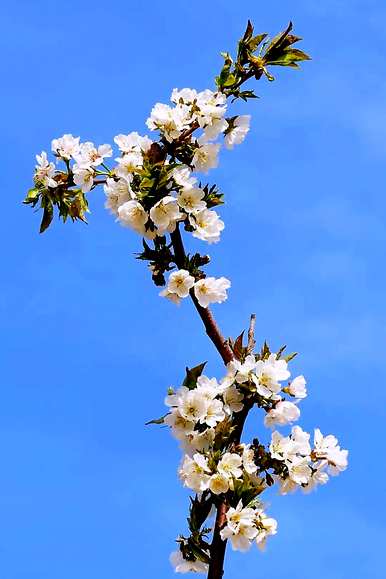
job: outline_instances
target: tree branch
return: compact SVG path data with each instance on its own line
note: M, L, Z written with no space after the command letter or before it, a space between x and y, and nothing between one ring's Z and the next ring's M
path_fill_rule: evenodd
M222 579L224 571L224 563L227 541L222 540L220 533L226 522L226 515L228 508L227 502L224 498L217 506L217 512L213 535L212 543L210 549L210 561L207 579ZM235 358L235 355L221 333L211 311L207 308L204 308L199 304L192 288L190 292L190 296L205 326L206 332L218 351L225 365ZM185 266L186 255L180 230L178 223L175 230L171 235L171 239L174 251L176 265L181 269ZM253 406L253 400L245 403L243 410L236 415L234 435L233 433L233 439L236 444L240 442L245 422L250 410ZM247 349L249 353L253 351L255 343L254 335L256 316L252 313L248 334L248 344Z

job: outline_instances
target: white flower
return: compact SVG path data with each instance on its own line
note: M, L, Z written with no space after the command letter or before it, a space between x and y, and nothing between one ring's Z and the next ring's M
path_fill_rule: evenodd
M256 368L256 361L254 355L250 354L245 359L243 363L238 360L233 360L229 363L227 367L229 372L235 379L238 384L242 384L247 382L253 379L253 374Z
M197 90L188 88L180 89L174 88L172 92L171 99L170 99L173 103L178 104L178 103L185 104L192 104L197 98Z
M89 168L83 168L75 164L73 168L73 177L74 183L80 186L83 192L87 192L90 191L93 185L94 177L94 173L93 169Z
M242 115L235 118L232 127L229 132L226 133L224 141L226 148L232 149L234 145L239 144L244 141L245 137L248 132L250 128L250 115Z
M296 405L290 402L286 401L279 401L273 409L268 412L265 417L264 422L266 426L273 426L274 424L278 424L285 425L297 420L300 415L300 411Z
M320 464L317 468L313 473L307 484L307 485L302 486L302 491L307 494L315 489L318 485L323 485L327 483L329 479L329 477L327 473L323 471L325 464Z
M208 89L198 93L196 103L199 110L196 113L200 127L204 128L213 124L217 120L222 119L226 111L226 96L220 92L214 92Z
M309 441L310 439L310 434L302 430L301 426L293 426L291 432L291 442L293 446L295 452L303 456L309 456L311 452L311 449Z
M227 299L227 295L226 291L231 285L230 281L224 277L221 277L217 279L213 277L209 277L195 282L194 288L194 292L198 302L201 307L206 308L211 303L221 303Z
M261 512L256 516L256 525L258 529L258 533L255 539L256 544L260 549L264 549L267 536L273 535L277 533L277 522L274 518L268 517L265 513Z
M200 145L195 150L192 160L192 164L196 171L207 173L209 169L217 167L218 163L218 156L220 145L218 144L209 143Z
M287 463L288 470L290 479L294 482L299 485L308 483L310 479L312 473L311 469L309 465L309 459L306 457L293 457L290 463Z
M240 412L244 406L242 401L244 397L242 393L238 390L236 386L231 386L225 390L223 394L224 406L224 410L229 414Z
M174 139L178 138L183 130L188 127L191 120L190 111L190 107L183 105L177 105L176 107L172 108L165 104L160 103L156 103L151 112L151 114L146 123L150 130L160 130L167 140L170 142Z
M181 415L186 419L193 422L203 422L205 418L207 410L207 402L205 398L196 390L190 390L183 398L178 408Z
M302 399L307 396L306 381L303 375L300 375L293 380L284 390L285 392L298 399Z
M200 143L203 143L214 140L218 137L219 134L224 132L228 127L228 123L225 119L219 118L221 119L214 119L211 124L206 125L203 136L199 140Z
M237 551L246 552L251 547L251 542L255 539L258 532L255 526L247 525L240 523L238 527L236 532L232 530L228 525L220 533L223 540L230 539L233 551Z
M213 494L220 495L218 494L226 493L229 489L229 478L226 476L220 473L215 473L217 474L212 475L211 480L210 478L209 488Z
M225 413L223 408L223 404L220 400L214 399L208 404L205 417L200 422L206 424L211 427L215 427L217 423L223 421L225 417Z
M177 410L174 410L164 418L164 423L168 425L172 430L173 435L178 439L183 439L187 436L193 433L194 429L195 423L184 418Z
M196 452L205 452L209 450L212 446L214 441L215 435L215 428L207 428L202 432L195 431L188 436L183 447L188 454L192 455Z
M235 510L232 506L226 514L227 524L221 531L220 535L223 540L230 539L233 550L245 551L249 549L251 542L257 535L258 531L254 523L255 519L255 511L250 508L243 508L241 500Z
M242 465L242 459L239 455L235 453L231 453L227 452L222 457L217 466L217 471L221 474L229 478L233 477L237 479L242 476L242 469L240 468Z
M137 151L132 151L125 154L121 157L114 159L117 161L118 165L116 169L116 172L119 177L127 179L129 182L132 180L133 174L138 168L142 167L143 162L143 158L141 153Z
M182 269L177 271L170 274L167 286L167 292L177 294L178 297L183 298L187 297L189 295L189 291L194 285L195 281L193 276L191 276L187 270Z
M169 292L169 290L167 288L159 292L159 296L164 297L172 302L177 305L180 305L181 299L178 295L172 292Z
M178 205L176 199L171 196L165 196L150 209L150 217L155 225L157 226L158 231L161 235L167 231L170 232L174 231L177 221L181 219L183 216L179 211Z
M53 139L51 145L53 152L63 159L69 160L77 156L79 152L79 143L80 139L79 137L75 137L71 134L66 134L61 137L56 139Z
M315 429L314 438L314 448L312 452L313 456L319 459L323 459L327 461L329 466L328 470L332 475L336 475L345 470L348 464L348 450L342 450L338 444L338 441L334 435L323 436L319 429Z
M41 155L36 155L36 159L38 164L35 167L35 180L40 183L41 183L47 187L53 188L58 186L57 182L53 178L55 174L55 167L54 163L48 161L46 152L42 151Z
M118 215L118 208L123 204L131 199L134 195L127 181L123 179L116 180L112 178L107 178L106 183L104 186L104 190L106 195L105 207L110 210L112 214Z
M172 175L175 182L179 186L184 189L188 189L193 188L197 181L196 177L192 177L192 171L188 166L184 165L180 165L173 170Z
M202 375L197 378L197 389L200 393L200 395L204 397L208 402L212 401L214 398L222 392L222 388L217 381L215 377L210 379L204 375Z
M131 200L118 207L118 218L119 222L123 225L131 228L143 235L145 234L145 225L148 220L148 214L139 202L135 200Z
M85 168L96 167L102 163L106 157L112 157L112 149L110 145L106 144L100 145L97 149L95 145L91 142L80 143L79 151L75 157L77 163L81 168Z
M152 140L145 136L141 136L136 132L132 132L127 135L120 134L114 137L114 141L118 146L121 152L128 153L134 151L141 153L142 152L147 152L150 148L152 144Z
M221 232L225 227L223 222L215 211L207 209L203 209L194 213L194 214L189 217L190 224L194 227L193 237L200 239L209 243L216 243L219 241Z
M255 462L255 453L253 449L250 445L243 444L243 450L242 459L243 467L246 472L251 475L255 473L257 470L257 466Z
M208 570L208 565L200 560L196 560L192 561L184 559L181 551L178 550L170 554L170 561L175 570L176 573L190 573L188 572L196 573L202 573L206 574Z
M279 432L275 431L271 435L270 452L272 458L278 460L287 461L294 451L294 447L292 442L289 437L283 437Z
M195 453L192 458L186 455L185 456L182 465L179 470L179 474L184 486L186 486L197 492L202 492L209 488L210 477L209 475L210 471L207 458L199 453Z
M179 193L177 199L178 205L188 213L200 211L206 209L206 204L203 200L205 194L203 190L199 188L190 188L181 190Z
M256 368L255 370L257 378L255 381L257 391L262 397L275 399L276 394L280 391L281 387L279 382L286 379L291 375L287 369L287 362L284 360L279 360L276 358L276 354L271 354L267 360L263 361L261 360L256 363Z

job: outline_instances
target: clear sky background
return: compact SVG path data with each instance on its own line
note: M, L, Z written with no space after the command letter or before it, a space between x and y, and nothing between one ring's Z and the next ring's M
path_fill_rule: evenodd
M380 0L288 0L271 3L216 1L175 2L14 0L2 6L1 179L2 202L1 325L2 384L0 410L0 579L93 579L170 578L174 574L167 560L177 534L184 531L188 494L177 481L178 447L167 431L143 423L164 412L163 399L167 386L180 384L185 367L208 359L207 374L221 377L222 367L189 302L178 308L159 298L144 264L133 259L141 239L117 225L103 207L103 191L93 194L89 225L56 223L46 234L38 236L39 216L20 203L30 185L35 153L50 148L51 139L68 132L102 144L120 132L145 131L145 121L154 102L167 102L173 87L211 88L222 61L218 52L232 49L250 17L259 31L278 32L291 18L313 60L298 71L277 69L276 83L260 82L257 91L262 98L236 109L254 117L247 143L222 155L220 168L209 175L226 194L227 205L220 210L226 224L221 245L209 247L213 260L208 272L229 277L233 283L228 303L213 308L226 335L236 335L246 326L250 312L257 312L257 338L277 348L284 343L301 354L293 365L294 373L304 373L309 381L309 398L302 402L302 427L335 433L350 452L350 470L309 496L270 497L269 513L279 520L279 534L271 539L264 555L254 549L247 555L228 553L226 579L283 579L384 579L384 472L386 280L385 267L386 223L386 79L385 75L386 5ZM248 423L248 433L264 435L257 415Z

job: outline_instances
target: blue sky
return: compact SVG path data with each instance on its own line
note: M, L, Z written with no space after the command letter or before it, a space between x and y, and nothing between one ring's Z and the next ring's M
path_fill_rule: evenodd
M385 263L386 223L386 82L384 74L386 5L379 0L305 0L270 3L217 1L174 2L16 1L3 6L0 44L2 53L1 188L3 193L1 318L2 398L0 405L0 579L128 579L132 577L172 577L168 559L176 535L184 529L188 495L176 480L179 449L165 430L143 426L148 419L162 414L165 388L180 383L185 366L208 360L208 373L221 376L221 365L189 303L178 309L158 297L144 265L131 257L139 247L139 238L115 224L103 207L103 192L94 194L89 226L56 223L43 237L38 235L38 217L20 203L31 182L35 153L50 147L51 139L67 132L98 143L109 142L118 132L144 131L144 122L154 102L166 102L173 87L209 88L221 64L219 51L233 48L249 17L260 31L276 32L292 19L314 61L304 65L302 72L278 70L276 84L261 82L256 90L262 98L236 109L254 116L248 143L223 154L220 169L210 175L226 194L227 204L221 211L227 226L221 244L210 248L212 275L227 275L233 283L228 302L214 310L226 335L238 335L253 310L257 313L257 339L301 352L293 371L307 375L310 397L302 403L302 426L335 433L350 451L350 470L311 496L270 497L270 512L279 522L279 534L270 541L266 553L228 554L226 579L246 578L381 579L384 575L384 469L386 284ZM249 435L262 432L257 415L248 424Z

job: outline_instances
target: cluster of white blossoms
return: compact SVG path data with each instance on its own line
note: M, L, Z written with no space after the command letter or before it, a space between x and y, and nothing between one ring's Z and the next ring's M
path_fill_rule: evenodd
M227 289L231 287L231 282L224 277L219 278L209 277L195 281L195 279L187 270L181 269L170 274L166 288L160 292L160 295L169 299L174 303L179 304L182 298L188 297L192 288L200 306L206 308L211 303L221 303L227 299Z
M143 237L155 241L173 233L180 224L196 238L209 244L218 243L225 224L213 208L222 203L222 196L215 186L202 186L195 173L207 173L209 169L216 167L221 143L215 141L221 136L226 147L230 149L243 141L249 130L250 116L245 115L226 118L227 103L225 94L207 89L201 92L187 88L181 90L173 89L171 97L171 105L156 103L146 123L149 129L159 132L159 141L154 141L135 132L116 135L114 141L119 150L113 166L107 166L108 159L113 157L113 148L107 144L97 146L90 142L80 142L80 138L67 134L53 140L51 147L57 162L63 162L66 170L59 170L44 151L36 157L35 184L41 191L60 188L58 195L53 192L53 204L60 200L66 186L74 195L78 190L84 205L83 210L88 210L84 195L103 183L106 198L105 205L121 225L130 228ZM230 282L224 277L219 278L196 276L195 281L188 272L185 281L177 288L177 279L181 279L184 269L171 275L167 289L160 294L177 303L188 294L186 290L189 283L194 284L194 293L201 306L206 307L211 303L225 301ZM68 213L72 216L83 218L82 213L76 210L74 199L71 213L66 201L61 205L60 214L65 219Z
M290 381L287 359L266 350L264 354L250 354L245 356L243 361L233 360L227 365L227 373L220 381L200 374L195 381L181 387L176 391L170 389L164 403L169 407L169 412L162 421L170 427L173 435L179 440L183 454L178 473L182 483L200 496L226 497L229 505L226 516L226 523L221 530L222 540L229 539L234 550L246 551L254 541L259 547L263 547L268 536L276 533L277 522L265 514L261 503L255 500L270 484L278 483L281 495L301 488L305 493L328 481L329 474L335 475L346 469L348 452L339 447L337 439L331 435L325 437L315 428L313 449L310 443L310 434L295 425L286 437L277 431L272 433L270 442L265 446L255 440L250 444L241 443L231 437L233 425L237 423L238 415L247 406L248 412L255 404L265 411L265 425L270 427L275 424L286 426L300 417L298 402L307 396L306 381L301 374ZM184 560L182 553L178 552L171 557L177 572L205 572L208 567L200 560ZM177 293L179 284L170 285L170 292ZM188 283L183 292L188 292L192 286ZM284 399L287 394L293 401Z
M276 534L277 530L277 521L273 518L268 517L261 508L244 507L241 500L236 508L230 507L226 515L226 525L221 531L221 537L223 540L230 539L233 550L243 551L247 551L254 541L260 549L264 548L267 536Z
M271 457L282 462L287 468L288 475L279 478L281 495L293 492L300 488L305 492L312 490L319 484L325 484L329 478L329 474L336 475L347 468L348 460L348 451L341 449L336 438L332 434L324 437L318 428L314 432L314 448L311 449L309 433L305 432L298 426L293 426L290 436L284 437L278 431L273 432L270 448Z

